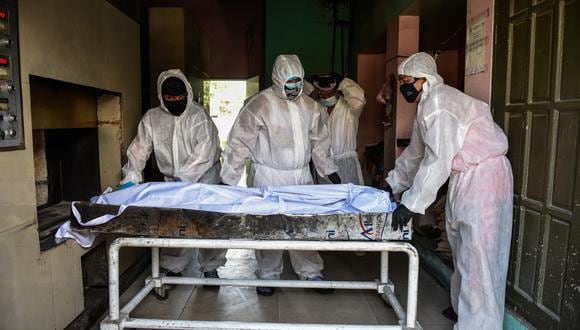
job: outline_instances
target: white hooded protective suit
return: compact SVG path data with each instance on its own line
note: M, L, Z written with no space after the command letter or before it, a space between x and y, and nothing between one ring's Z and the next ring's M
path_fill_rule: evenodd
M344 78L337 88L342 92L343 96L339 98L334 108L330 114L324 109L322 117L329 129L331 138L331 151L333 160L338 167L338 173L343 184L350 183L358 185L364 185L364 181L361 168L356 150L357 146L357 136L360 116L366 103L364 91L357 83L350 79ZM325 183L331 183L327 178L321 177L320 180Z
M297 55L279 55L275 61L272 76L274 85L249 99L240 112L229 134L228 145L223 155L222 182L233 186L237 184L245 168L245 163L248 158L252 161L250 186L255 187L312 184L314 180L308 168L311 157L319 174L323 176L336 172L337 168L330 157L330 141L328 131L321 118L321 105L302 93L295 99L291 101L287 98L284 88L285 83L293 76L303 78L304 71ZM298 251L289 251L294 270L303 278L319 276L324 264L317 252ZM258 265L257 276L266 279L277 279L282 271L282 251L256 251Z
M139 123L137 135L127 150L128 163L123 167L124 178L120 184L130 182L139 183L143 181L142 172L151 153L153 151L159 169L167 181L200 182L200 183L217 184L220 180L220 144L217 129L208 113L198 104L193 101L193 94L191 86L180 70L169 70L161 73L157 81L158 95L160 106L147 111ZM186 110L179 116L175 116L168 111L164 104L161 92L162 83L169 77L177 77L183 81L188 93ZM162 267L174 272L180 272L193 262L193 251L189 249L162 249L160 263ZM213 270L225 263L225 250L202 250L198 255L198 261L203 271Z
M436 63L431 56L425 53L416 53L401 63L398 69L398 74L426 79L417 112L410 144L396 161L395 169L388 174L387 181L395 193L404 192L401 203L413 212L422 213L435 200L438 189L450 178L446 209L446 228L453 255L455 269L451 281L451 301L459 317L455 329L502 329L506 280L512 227L513 177L510 164L505 155L508 149L508 141L503 131L494 123L488 105L444 84L442 79L437 73Z

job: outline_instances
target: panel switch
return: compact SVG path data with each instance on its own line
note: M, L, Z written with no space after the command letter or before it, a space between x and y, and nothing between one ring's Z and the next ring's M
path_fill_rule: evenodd
M17 133L15 129L14 128L10 128L6 130L0 130L0 139L6 139L13 138L17 136Z
M0 115L0 121L5 121L10 123L16 121L16 116L13 114L9 114L11 113L4 115Z
M0 82L0 92L13 92L15 89L14 85L13 85L9 83L4 82Z
M7 48L11 46L12 45L12 41L9 39L5 37L0 37L0 47L5 48Z
M0 111L8 111L10 109L9 104L9 99L7 98L0 98Z

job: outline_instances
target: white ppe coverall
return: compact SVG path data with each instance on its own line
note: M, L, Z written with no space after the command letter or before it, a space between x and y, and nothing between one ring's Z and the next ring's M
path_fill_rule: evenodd
M359 124L359 118L366 103L364 91L357 83L350 79L344 78L338 87L338 91L341 91L343 95L339 98L330 115L325 107L322 116L323 120L329 128L331 140L331 151L334 162L338 167L338 173L343 184L350 183L358 185L364 185L364 181L361 168L356 150L357 146L357 136ZM318 179L325 183L331 183L325 176Z
M217 130L210 116L200 105L193 101L193 94L191 86L186 78L180 70L169 70L161 73L157 81L158 95L160 106L147 111L139 123L137 135L127 150L128 163L122 168L124 177L121 184L129 182L139 183L143 181L142 172L152 151L154 152L158 168L165 177L165 181L179 181L197 183L217 184L220 180L220 143ZM164 81L171 77L176 77L183 81L187 90L187 105L185 111L179 116L172 115L165 106L161 93L161 87ZM170 271L178 273L184 271L188 265L192 265L196 262L193 258L194 251L190 249L163 249L161 253L160 266ZM201 271L211 271L224 264L226 250L208 249L199 251L197 261L201 267Z
M276 58L272 75L274 85L249 99L241 110L229 134L228 143L223 155L223 164L221 172L222 181L229 185L236 185L244 171L247 158L252 161L249 186L256 187L313 184L313 179L309 169L309 160L312 159L320 175L325 176L338 171L330 156L330 141L328 131L321 118L321 105L311 98L301 94L291 102L287 97L284 88L285 83L292 77L304 78L304 70L297 55L281 55ZM303 279L321 275L323 262L317 251L290 251L291 262L296 273ZM282 251L255 251L258 264L257 277L264 279L278 279L283 270Z
M446 229L453 256L455 270L451 280L451 302L459 317L454 329L502 329L506 280L511 236L513 204L513 177L510 164L506 156L509 142L500 127L494 123L488 105L444 84L442 79L437 73L436 63L431 56L425 53L416 53L401 63L398 69L398 74L426 79L418 107L410 144L396 161L395 169L388 174L387 181L395 193L404 192L401 201L410 211L423 214L426 208L435 200L438 189L449 179L446 212Z

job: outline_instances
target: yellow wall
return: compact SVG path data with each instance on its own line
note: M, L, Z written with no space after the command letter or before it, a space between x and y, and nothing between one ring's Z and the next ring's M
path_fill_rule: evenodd
M19 0L19 15L23 112L26 148L18 151L0 152L0 329L61 329L77 316L83 308L80 256L86 252L74 243L67 243L40 254L37 232L30 102L29 74L112 91L121 95L122 139L126 145L135 134L137 123L141 115L140 102L140 79L139 26L104 0ZM116 150L109 159L106 182L117 182L120 177L121 152Z
M34 82L30 84L31 106L31 120L33 129L53 129L76 128L95 128L98 126L97 109L97 96L93 93L80 89L65 88L52 86L45 82Z

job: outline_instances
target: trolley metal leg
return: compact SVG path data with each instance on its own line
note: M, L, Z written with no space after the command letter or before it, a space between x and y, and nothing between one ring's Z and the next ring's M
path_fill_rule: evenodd
M422 329L416 320L417 310L419 259L416 249L409 242L355 241L292 241L288 240L262 241L161 238L118 238L109 246L109 315L101 324L101 330L117 330L127 328L166 329L367 329ZM269 286L274 287L356 289L376 290L386 302L390 304L399 319L400 325L356 325L250 322L198 321L176 320L142 319L131 318L130 314L152 290L163 290L163 284L185 285ZM166 277L159 274L159 248L249 249L262 250L295 250L381 252L381 262L380 279L374 282L354 281L319 281L273 280L214 279L183 277ZM144 287L121 309L119 301L119 250L123 247L150 247L152 251L152 276L148 278ZM407 304L406 309L402 307L394 293L394 284L390 281L388 266L389 252L403 252L409 256Z

